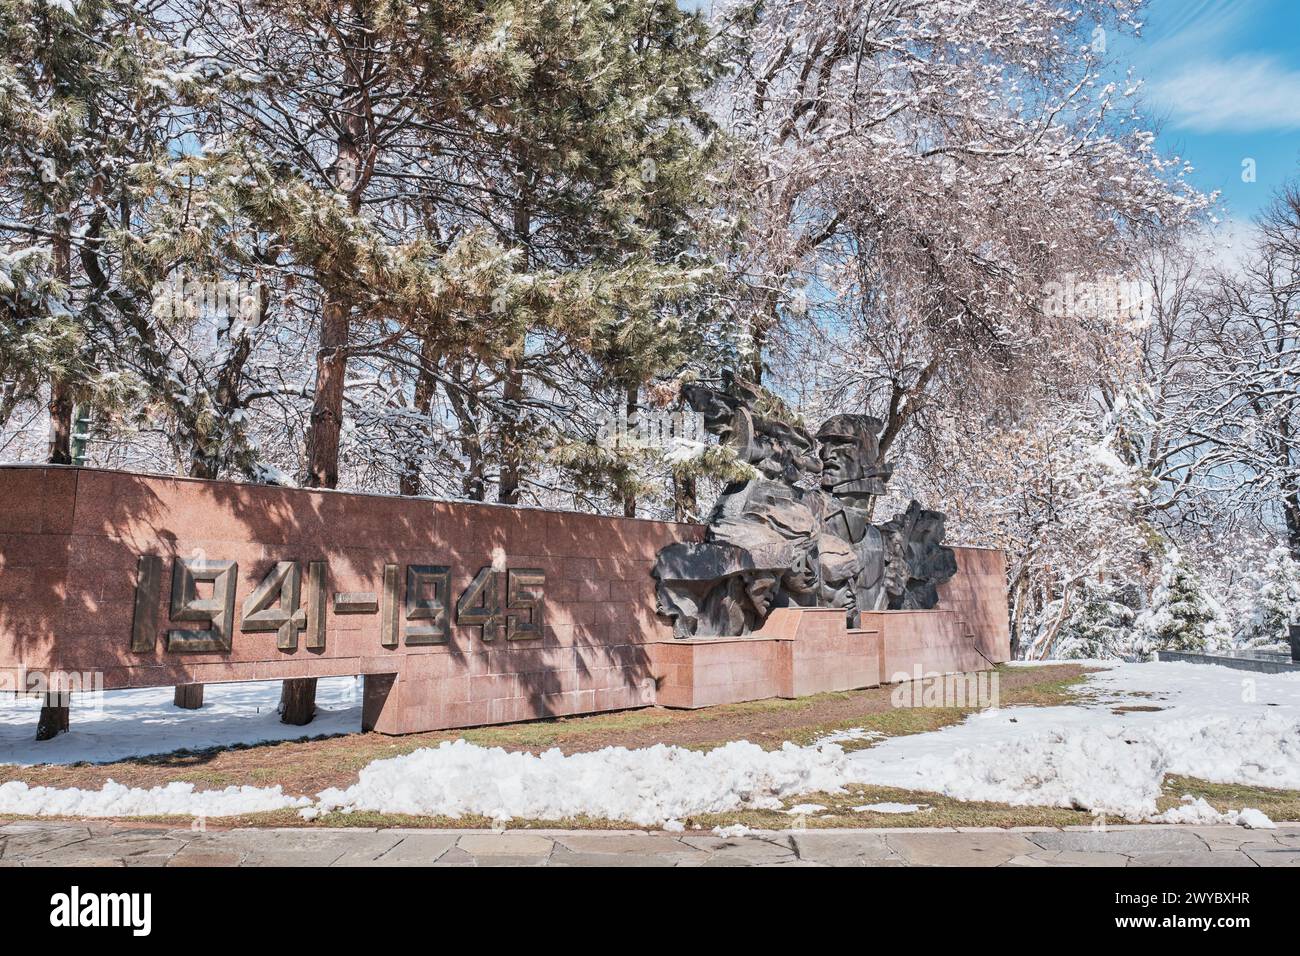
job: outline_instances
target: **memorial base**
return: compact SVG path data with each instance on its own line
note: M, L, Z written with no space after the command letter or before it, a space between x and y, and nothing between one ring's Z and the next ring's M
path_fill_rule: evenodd
M199 704L202 685L242 681L290 681L304 688L315 678L364 675L363 727L398 734L647 707L693 707L852 689L934 674L981 670L1009 657L1005 560L999 551L954 547L958 572L939 588L939 610L866 613L861 629L848 630L841 610L777 609L757 634L733 639L675 641L669 623L657 613L652 569L663 547L701 540L706 529L692 525L468 503L362 495L71 468L0 466L0 693L175 686L179 706ZM66 728L67 714L48 707L44 734ZM296 720L307 720L310 700L303 694Z
M848 629L843 611L831 609L777 609L761 630L745 637L666 640L641 645L635 660L604 660L593 669L580 657L530 679L516 673L491 673L493 659L486 655L476 664L484 673L466 678L366 676L362 727L390 735L652 706L690 709L772 698L791 698L864 688L939 675L987 670L995 665L981 651L972 632L949 610L875 612L864 616L865 628Z

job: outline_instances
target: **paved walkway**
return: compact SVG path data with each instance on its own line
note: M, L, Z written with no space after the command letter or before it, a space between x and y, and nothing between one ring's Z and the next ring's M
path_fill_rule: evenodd
M846 866L1300 866L1300 824L1272 830L1249 830L1237 827L1135 826L1096 831L1090 829L757 831L725 839L704 831L675 834L620 831L445 831L390 829L247 829L197 831L111 824L21 823L0 826L0 866L217 866L296 865L319 866L469 866L480 865L575 866L746 866L763 865Z

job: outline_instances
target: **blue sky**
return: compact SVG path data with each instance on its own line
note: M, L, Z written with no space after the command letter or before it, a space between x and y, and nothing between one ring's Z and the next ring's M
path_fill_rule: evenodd
M1267 203L1271 191L1287 179L1300 177L1300 0L1154 0L1147 7L1140 39L1121 37L1108 50L1119 66L1132 65L1143 82L1147 116L1158 123L1160 150L1185 157L1195 168L1191 181L1204 191L1221 190L1224 213L1241 224ZM1242 182L1243 161L1254 159L1255 182Z

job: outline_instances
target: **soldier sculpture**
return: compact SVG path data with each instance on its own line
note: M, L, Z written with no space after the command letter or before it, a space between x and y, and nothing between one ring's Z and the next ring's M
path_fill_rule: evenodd
M837 415L826 421L813 437L773 398L750 384L725 375L720 389L691 384L682 391L687 402L703 417L705 426L757 473L755 477L727 485L710 515L705 542L673 544L660 551L654 570L660 612L673 620L676 637L739 636L758 629L774 607L827 607L844 609L849 626L857 626L861 611L934 608L939 600L937 588L957 571L953 551L943 545L944 514L923 509L916 501L886 524L872 523L873 503L885 492L893 467L882 460L879 442L882 422L867 415Z

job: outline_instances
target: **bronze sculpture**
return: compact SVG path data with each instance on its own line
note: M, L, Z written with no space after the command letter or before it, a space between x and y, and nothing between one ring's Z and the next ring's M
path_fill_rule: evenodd
M692 384L682 389L686 402L703 416L705 427L757 473L755 477L727 485L711 513L704 543L675 544L660 550L654 570L660 612L673 620L676 637L740 636L758 629L774 607L828 607L844 609L849 626L856 626L862 610L934 608L938 601L937 587L956 572L955 555L943 544L944 514L924 509L914 500L904 512L879 526L871 521L873 501L884 494L894 467L880 455L881 420L867 415L836 415L826 421L813 437L771 394L725 373L721 389Z

